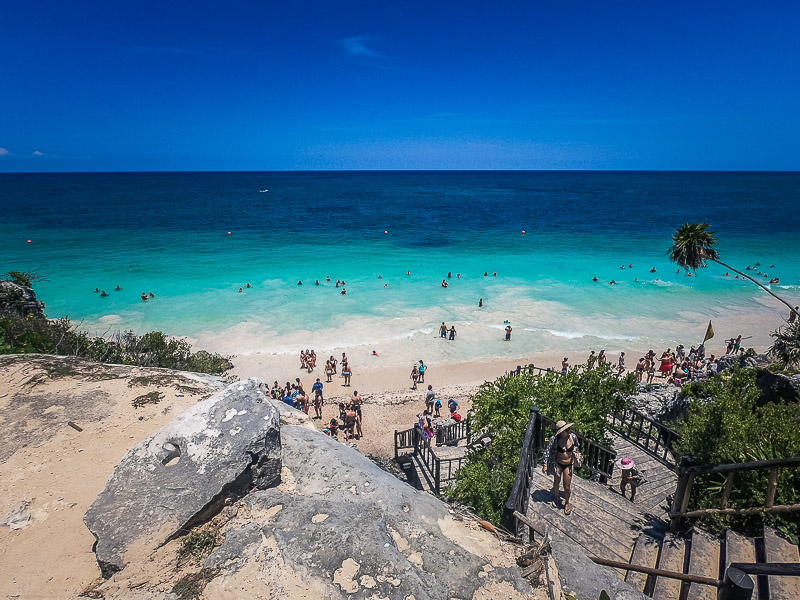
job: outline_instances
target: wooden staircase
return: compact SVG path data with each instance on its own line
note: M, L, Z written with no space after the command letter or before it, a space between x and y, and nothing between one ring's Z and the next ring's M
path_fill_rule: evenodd
M799 562L800 558L797 547L778 535L773 529L764 526L763 537L755 538L746 537L729 530L722 539L713 537L702 531L694 531L687 540L669 533L661 541L641 534L635 544L630 563L643 566L719 579L723 578L725 569L732 563L772 563ZM628 571L624 579L636 589L657 600L716 600L718 591L715 587L645 574L640 572ZM758 576L752 600L800 600L800 577Z
M754 538L746 537L729 530L721 540L697 529L686 538L667 532L668 521L663 517L665 502L647 509L650 500L632 503L606 485L577 478L573 479L570 516L552 506L552 478L544 475L539 468L533 475L532 492L526 517L537 534L557 539L568 539L588 555L636 565L722 580L726 568L732 563L771 563L800 562L798 547L790 543L769 527L764 527L762 537ZM652 575L630 570L616 569L620 576L633 587L656 600L716 600L718 589L713 586ZM800 600L800 577L758 576L754 600ZM663 491L648 496L653 499L659 498Z

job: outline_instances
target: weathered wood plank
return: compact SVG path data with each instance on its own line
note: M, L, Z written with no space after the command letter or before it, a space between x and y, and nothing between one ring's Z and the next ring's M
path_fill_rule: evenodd
M800 562L800 554L797 547L778 535L773 529L764 526L764 544L767 563L778 562ZM797 600L800 596L800 578L794 577L768 576L769 600Z
M753 538L743 536L731 530L726 530L725 559L725 569L727 570L731 563L756 563L756 551L755 542ZM756 586L751 600L758 600L758 591Z
M719 579L720 572L720 545L719 540L701 532L695 532L691 539L689 573L712 578ZM717 589L711 586L691 583L689 589L686 600L717 600Z
M662 542L662 547L661 554L658 565L659 569L681 573L684 572L685 540L673 534L668 534ZM664 577L657 577L653 593L653 600L679 600L682 585L680 580Z
M630 563L636 565L655 569L658 558L660 543L652 537L641 534L637 537ZM625 577L625 581L638 590L644 592L648 577L646 573L629 570Z

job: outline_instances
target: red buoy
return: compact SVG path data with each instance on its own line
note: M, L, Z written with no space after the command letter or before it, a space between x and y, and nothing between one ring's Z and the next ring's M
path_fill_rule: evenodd
M32 240L28 239L27 242L29 244L33 243L32 242Z
M526 233L526 231L524 230L522 230L522 235L525 235Z
M231 231L228 231L227 234L228 235L230 236L232 234Z
M386 235L388 235L388 230L385 230L384 233Z

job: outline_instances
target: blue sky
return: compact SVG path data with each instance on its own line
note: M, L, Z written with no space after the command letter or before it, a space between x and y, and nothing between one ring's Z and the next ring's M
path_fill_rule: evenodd
M0 172L19 171L372 169L654 169L797 170L800 165L800 7L797 2L648 2L623 0L552 2L360 2L122 1L5 0L0 6Z

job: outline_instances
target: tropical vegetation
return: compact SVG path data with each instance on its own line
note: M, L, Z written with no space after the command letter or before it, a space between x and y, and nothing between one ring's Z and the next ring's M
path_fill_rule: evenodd
M538 406L541 413L556 421L561 419L575 423L575 430L590 439L601 441L610 439L607 415L626 406L626 396L634 392L636 385L635 376L630 374L621 380L607 363L594 368L574 367L565 374L550 372L539 375L524 372L518 376L506 375L482 385L473 397L473 407L469 417L474 430L484 429L493 433L494 437L490 446L469 452L465 466L459 470L455 486L447 492L451 498L471 507L484 519L498 523L514 482L531 407Z
M51 319L33 314L24 314L8 305L4 310L0 310L0 354L17 354L36 353L75 356L98 362L166 368L214 374L222 374L233 367L228 357L204 351L193 352L190 344L184 340L170 337L158 331L137 335L130 331L117 333L106 337L92 336L74 326L68 318ZM5 279L29 287L34 275L18 272L10 272Z
M728 464L800 456L800 404L795 397L783 398L759 381L760 377L775 377L764 370L736 368L685 389L692 398L686 418L674 425L682 439L676 446L677 453L691 456L701 464ZM763 522L772 525L797 541L800 515L788 513L745 516L713 515L703 518L704 524L718 532L731 527L755 536ZM746 508L763 506L767 488L767 472L754 470L737 474L729 503L729 508ZM696 477L690 509L719 508L725 482L725 475L706 475ZM800 504L800 468L778 469L777 504Z

